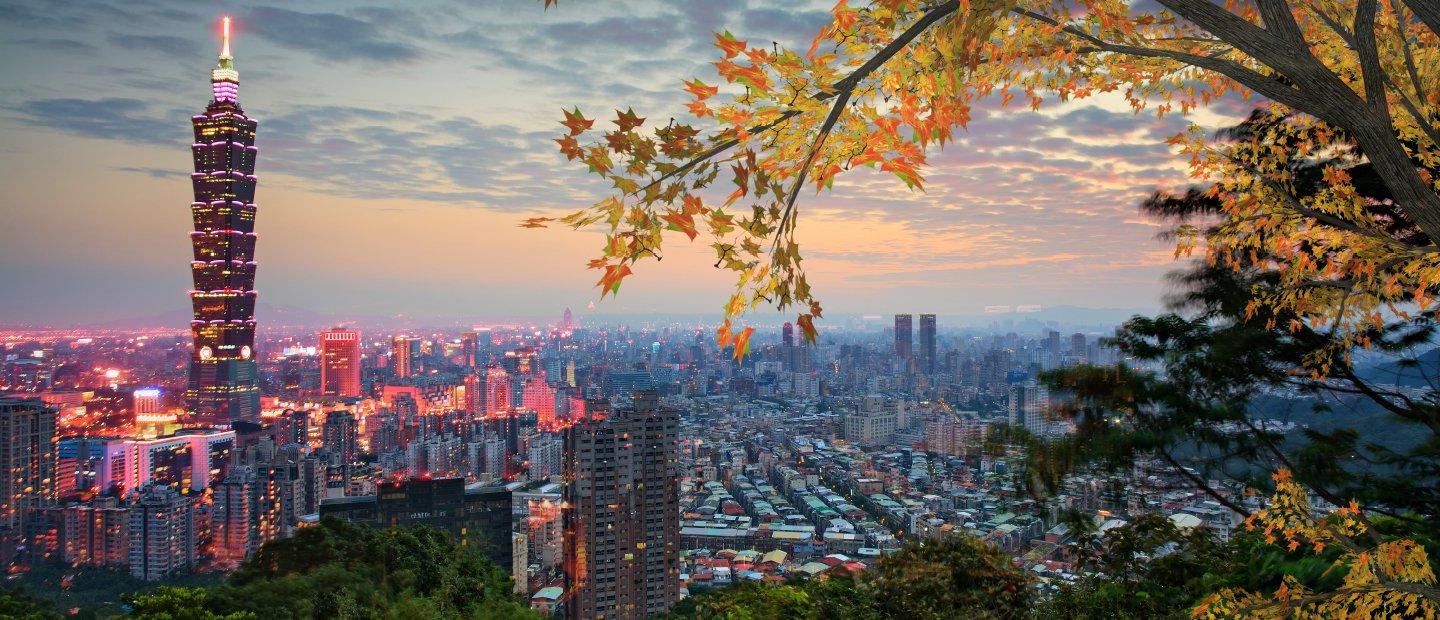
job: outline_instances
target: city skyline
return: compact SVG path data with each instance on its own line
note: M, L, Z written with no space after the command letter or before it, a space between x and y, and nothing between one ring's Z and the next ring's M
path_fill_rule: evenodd
M560 108L576 105L599 114L619 99L645 103L644 115L682 117L681 78L711 78L710 30L731 23L738 34L801 47L828 15L829 3L799 3L789 11L744 10L740 3L717 11L654 3L634 8L647 31L626 36L613 7L542 11L537 7L466 9L421 3L403 10L315 5L300 11L237 2L198 10L188 4L158 2L136 6L99 4L85 13L63 6L9 5L0 44L50 49L42 58L0 60L17 85L0 96L0 161L19 181L0 189L0 207L15 225L0 233L0 286L27 293L0 300L0 323L82 324L165 313L186 279L172 259L184 242L173 206L187 201L175 184L185 173L181 110L203 94L195 85L215 42L214 14L231 12L245 41L249 110L268 127L261 139L266 213L256 228L273 252L259 278L269 303L338 315L494 316L545 315L564 307L608 313L712 313L721 309L726 277L712 269L702 244L672 250L672 260L641 266L618 298L599 302L586 263L593 233L520 230L521 217L558 212L590 202L599 189L552 152ZM1184 121L1134 116L1118 102L1105 100L1050 108L1043 115L1102 130L1082 143L1062 128L1038 132L1026 113L978 109L968 135L934 162L927 193L911 193L889 180L859 176L830 193L803 198L812 282L831 313L883 313L920 307L965 314L993 305L1058 305L1153 308L1165 290L1160 275L1178 265L1133 206L1149 191L1183 181L1182 164L1161 156L1164 147L1133 147L1131 137L1177 131ZM68 225L86 204L112 205L100 218L125 242ZM36 243L59 232L74 243L61 256ZM77 171L100 184L56 184L57 174ZM395 250L356 273L356 260ZM1225 117L1203 111L1196 120L1213 127ZM1123 178L1095 170L1129 171Z

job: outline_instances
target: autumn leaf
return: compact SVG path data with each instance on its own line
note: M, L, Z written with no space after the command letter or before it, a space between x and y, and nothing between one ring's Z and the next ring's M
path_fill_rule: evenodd
M561 123L569 130L568 136L578 136L593 126L594 120L584 118L577 106L573 111L564 111L565 120Z
M715 46L722 50L726 59L734 58L744 51L747 46L745 41L736 39L728 30L721 33L715 33Z
M637 116L632 109L627 108L624 112L617 111L617 118L614 122L622 133L631 131L644 123L645 119Z
M717 94L719 90L718 86L710 86L698 79L693 79L685 82L686 87L686 91L694 95L698 101L703 101Z
M754 327L745 327L739 334L734 337L734 346L733 355L736 360L742 360L749 353L750 347L749 343L750 338L754 331Z
M597 285L601 290L601 298L608 294L618 294L621 282L625 277L633 273L628 265L620 264L605 265L605 273L597 283Z

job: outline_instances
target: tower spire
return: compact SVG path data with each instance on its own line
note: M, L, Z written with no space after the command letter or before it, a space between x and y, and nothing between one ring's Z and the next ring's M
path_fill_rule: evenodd
M229 15L222 17L222 49L219 58L222 60L233 59L230 49L231 27L231 19Z
M231 17L227 15L222 17L222 47L216 68L211 71L212 88L216 101L235 103L238 97L239 74L234 67L233 58L230 47L231 29Z

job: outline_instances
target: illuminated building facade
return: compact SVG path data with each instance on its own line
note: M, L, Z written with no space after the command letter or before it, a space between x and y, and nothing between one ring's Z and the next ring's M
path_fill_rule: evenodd
M131 576L148 581L157 581L169 576L189 571L198 564L200 557L200 532L203 528L195 498L178 493L170 487L155 485L145 489L141 496L128 513L129 547L129 565Z
M678 412L660 406L655 391L635 392L633 405L608 412L606 400L588 402L589 416L565 430L564 499L564 567L569 588L567 614L572 619L615 618L642 618L667 612L679 600Z
M485 402L484 413L489 416L510 408L512 403L510 393L511 384L510 375L501 367L492 367L487 370L485 378Z
M254 349L255 321L255 203L256 121L245 115L238 102L238 77L229 48L229 17L224 20L224 42L217 67L212 71L212 98L204 113L192 117L194 136L192 151L195 172L191 175L194 197L191 207L194 227L192 234L192 331L194 342L186 398L188 411L202 419L223 423L239 420L256 421L260 416L258 375Z
M321 387L323 395L344 398L352 398L360 396L361 391L360 376L361 358L360 335L356 330L335 328L320 332L321 378Z
M121 506L116 498L101 498L92 503L71 505L61 509L61 543L64 562L73 566L93 566L123 568L128 564L129 552L129 542L127 534L127 522L130 508Z
M522 407L526 410L536 412L538 425L543 429L553 429L557 427L556 412L555 391L549 385L543 373L527 380L522 391Z
M211 555L221 566L229 568L237 566L248 556L265 543L278 538L281 522L281 500L274 470L243 465L234 468L213 488Z
M40 399L0 397L0 530L16 530L20 525L26 509L40 507L53 502L56 496L56 467L57 461L56 410L45 405Z
M392 341L390 364L393 376L400 378L410 377L415 373L414 358L411 339L404 336L395 336Z
M480 334L474 331L463 333L461 339L461 354L462 356L461 365L467 368L476 368L483 365L484 360L482 360L483 352L480 341Z
M182 493L205 490L212 481L221 479L229 466L235 441L235 432L230 430L220 431L198 431L154 439L114 439L105 444L97 470L97 484L101 491L116 490L123 492L140 489L153 484L174 489Z

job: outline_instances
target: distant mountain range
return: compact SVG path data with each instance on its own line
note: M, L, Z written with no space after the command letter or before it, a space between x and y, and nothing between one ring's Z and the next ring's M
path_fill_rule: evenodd
M1409 387L1427 387L1433 384L1440 385L1440 348L1435 348L1419 355L1410 364L1397 361L1387 361L1361 366L1357 369L1357 373L1368 382Z

